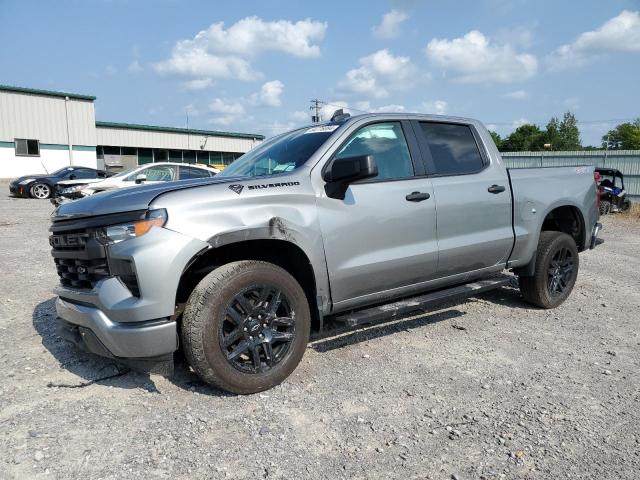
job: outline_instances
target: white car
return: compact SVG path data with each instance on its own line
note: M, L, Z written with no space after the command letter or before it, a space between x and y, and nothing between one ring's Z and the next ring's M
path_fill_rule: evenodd
M123 171L102 181L90 184L80 188L79 191L83 197L104 191L134 186L141 184L148 184L179 180L214 177L220 170L204 165L175 163L169 162L159 162L144 165L131 169Z

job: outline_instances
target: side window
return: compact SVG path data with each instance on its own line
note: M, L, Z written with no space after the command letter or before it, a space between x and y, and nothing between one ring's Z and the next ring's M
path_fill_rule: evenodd
M212 175L208 171L203 169L190 167L181 167L181 171L180 178L183 179L207 178L208 178Z
M97 177L96 172L91 170L83 169L76 169L74 172L76 180L77 179L92 179Z
M425 122L420 122L421 128L426 138L435 168L435 175L460 175L474 173L483 169L484 163L472 132L469 126L452 124Z
M161 166L156 166L150 167L141 171L137 173L134 177L141 174L146 175L147 181L171 181L176 179L176 167L172 165L163 165Z
M400 179L414 176L414 170L406 140L399 122L388 122L369 125L362 128L353 134L342 148L336 154L335 158L341 158L364 155L373 155L378 168L378 176L374 180Z

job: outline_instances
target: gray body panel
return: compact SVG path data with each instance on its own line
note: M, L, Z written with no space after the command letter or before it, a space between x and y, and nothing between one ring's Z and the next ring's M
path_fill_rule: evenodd
M431 289L471 280L506 268L526 265L534 256L544 215L557 206L569 205L577 207L583 216L588 236L597 219L592 168L529 169L508 172L484 125L474 120L451 117L397 114L378 114L355 117L345 121L303 165L292 172L266 177L237 177L163 183L99 194L59 207L56 218L104 215L118 212L161 208L166 209L169 219L163 228L154 228L147 235L109 247L109 256L131 260L139 277L141 296L135 299L117 278L108 279L90 292L60 288L57 293L66 300L95 306L115 327L153 320L168 320L174 314L177 285L184 270L202 251L248 240L280 240L296 245L306 254L314 273L319 310L324 314L331 314ZM467 124L475 131L487 165L480 173L445 177L419 176L397 181L357 182L348 186L344 200L328 197L321 172L345 140L365 124L392 120L421 120ZM415 191L430 193L429 200L417 203L407 202L404 196ZM496 195L486 190L494 184L505 186L505 191ZM155 341L166 347L172 342L165 338ZM102 319L95 328L104 329L109 324ZM76 311L68 321L79 322ZM69 309L61 309L60 316L69 315ZM101 341L115 337L103 333ZM94 311L87 318L97 318Z

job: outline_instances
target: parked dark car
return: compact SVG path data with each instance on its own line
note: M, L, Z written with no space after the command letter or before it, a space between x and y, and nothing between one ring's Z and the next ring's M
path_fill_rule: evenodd
M76 167L70 166L59 169L49 174L44 174L26 175L15 179L11 181L9 186L11 195L19 197L42 199L50 198L54 192L57 183L64 180L107 178L109 175L106 171L83 167Z

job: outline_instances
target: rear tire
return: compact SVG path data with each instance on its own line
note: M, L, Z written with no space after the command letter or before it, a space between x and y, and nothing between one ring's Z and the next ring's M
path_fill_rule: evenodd
M533 276L519 276L520 290L525 300L531 304L546 309L555 308L564 302L571 292L575 284L579 267L578 251L574 239L566 233L554 231L544 231L540 234L535 265L535 272Z
M237 261L222 266L209 273L196 287L190 296L184 312L181 333L184 353L190 365L205 382L236 394L252 394L271 388L286 379L298 365L304 354L309 338L311 320L308 300L303 290L295 279L285 270L275 265L261 261Z
M630 210L631 208L631 202L629 199L625 198L621 204L620 209L621 212L626 212Z
M600 208L599 206L600 215L603 216L609 214L611 211L611 202L607 201L608 200L604 200L600 202Z

